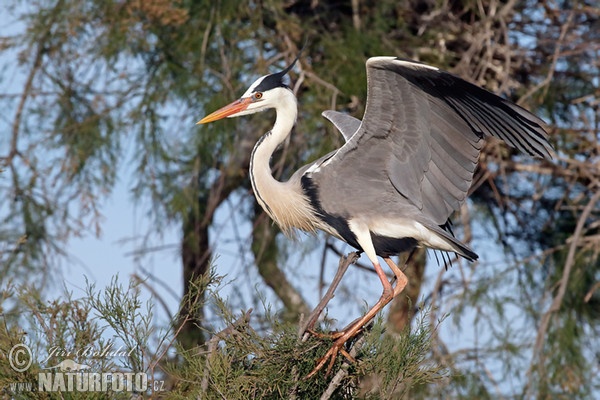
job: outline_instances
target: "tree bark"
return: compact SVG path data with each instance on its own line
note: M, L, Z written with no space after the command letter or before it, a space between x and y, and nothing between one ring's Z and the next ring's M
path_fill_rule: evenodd
M198 214L191 211L188 215L187 220L183 222L182 256L183 272L183 297L179 317L179 324L183 325L178 338L180 343L184 348L189 349L204 343L205 339L201 329L204 317L204 310L201 304L204 298L204 290L198 291L194 290L192 283L208 272L211 255L209 240L208 224L203 224Z
M257 204L256 208L258 216L255 221L255 228L253 234L252 250L254 254L257 267L259 273L265 282L275 293L282 302L285 308L282 316L284 320L295 322L299 321L300 314L308 315L310 310L305 301L298 290L290 283L285 274L280 268L278 264L278 248L276 240L277 230L273 225L272 221L264 214Z
M194 291L193 283L209 271L212 252L210 245L209 227L212 226L214 214L223 201L228 198L232 191L243 185L248 169L251 151L254 143L253 138L241 136L236 145L237 151L232 156L228 164L224 165L218 178L214 181L209 190L203 193L191 186L190 190L197 200L197 205L191 206L188 213L183 219L182 259L183 275L183 298L178 319L179 325L183 325L178 338L181 345L187 349L203 344L205 339L201 330L204 317L204 312L201 306L204 299L204 290Z

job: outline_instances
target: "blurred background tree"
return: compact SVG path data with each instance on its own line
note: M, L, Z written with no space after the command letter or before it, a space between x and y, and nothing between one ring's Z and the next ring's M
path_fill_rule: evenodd
M472 265L456 259L448 272L424 251L409 268L410 290L391 306L387 315L388 332L403 332L421 307L430 307L429 323L435 327L429 360L450 369L452 378L419 388L412 397L488 398L506 396L550 398L565 395L586 398L599 391L600 225L599 117L600 13L595 2L479 1L249 1L84 1L60 0L30 3L6 2L5 13L24 24L24 31L0 36L0 50L27 78L18 93L0 89L4 112L1 139L0 282L32 283L41 290L66 253L70 239L102 232L102 203L114 188L119 167L125 163L135 170L131 201L150 201L146 211L152 227L147 235L156 237L167 225L181 227L181 265L164 269L181 271L185 294L195 297L181 305L177 339L184 348L193 348L208 339L200 327L211 328L206 309L191 306L205 295L191 288L190 281L206 274L220 242L215 214L221 207L232 207L235 220L250 227L246 238L238 235L234 245L245 268L255 272L274 295L280 318L294 323L311 309L309 292L319 291L327 282L302 278L292 269L311 253L322 254L321 270L334 268L339 254L349 250L324 235L290 243L261 211L251 195L247 172L251 148L271 124L271 114L196 127L198 118L238 97L257 76L282 69L308 44L289 82L299 96L300 114L294 133L272 163L277 176L286 177L303 164L341 145L341 136L319 116L322 110L334 108L361 118L366 94L364 60L375 55L396 55L434 64L523 105L545 119L558 156L551 164L528 159L493 141L485 146L469 200L455 220L455 231L483 257ZM239 294L230 304L257 308L253 317L262 322L260 300L255 294ZM358 282L340 289L335 303L347 298L358 311L362 302L349 293ZM19 324L19 300L4 306L4 318ZM448 345L441 328L465 337L466 345ZM366 281L375 279L369 271L357 270ZM438 319L450 315L438 328Z

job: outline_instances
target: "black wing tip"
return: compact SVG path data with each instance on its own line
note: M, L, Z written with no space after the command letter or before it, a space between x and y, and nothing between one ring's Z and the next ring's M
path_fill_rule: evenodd
M469 249L465 247L463 253L457 253L461 256L471 262L478 260L479 256L478 254Z
M543 150L529 151L525 151L525 153L533 157L550 161L554 160L554 155L555 157L556 153L552 145L548 142L544 145Z

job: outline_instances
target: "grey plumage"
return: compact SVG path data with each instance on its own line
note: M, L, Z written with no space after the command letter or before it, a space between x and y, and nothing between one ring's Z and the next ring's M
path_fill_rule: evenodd
M541 120L522 108L448 73L429 66L390 57L378 57L367 60L368 95L364 119L358 126L359 120L329 111L323 113L342 133L348 142L318 168L309 169L305 174L320 189L319 200L325 213L346 218L361 216L366 219L376 216L392 223L403 224L405 220L416 220L452 245L459 254L473 259L473 254L464 254L464 245L456 246L458 241L440 228L465 200L470 186L484 136L495 136L527 154L550 158L552 150Z
M350 140L353 134L359 129L361 122L360 120L349 115L344 113L332 110L327 110L322 113L322 116L329 120L329 121L333 123L343 136L346 141Z

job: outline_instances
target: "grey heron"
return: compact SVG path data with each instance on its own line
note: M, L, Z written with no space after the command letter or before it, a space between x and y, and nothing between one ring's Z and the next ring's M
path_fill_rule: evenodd
M273 128L259 139L252 152L250 162L250 178L255 197L267 214L286 232L296 229L311 232L321 230L342 240L365 254L373 265L383 287L382 296L366 314L337 335L332 347L308 376L312 375L329 361L329 371L339 352L350 358L343 345L353 337L387 304L405 288L408 279L390 257L420 246L455 253L473 262L479 256L447 229L448 218L465 202L485 136L492 136L529 155L549 159L553 151L542 120L519 106L438 68L410 60L394 57L372 57L366 63L368 88L365 111L362 121L334 110L322 113L340 130L346 141L342 147L301 168L283 183L273 178L269 161L275 150L289 135L296 121L298 110L296 97L283 80L297 60L280 72L263 76L256 80L239 99L203 118L198 124L208 123L225 117L235 117L275 108L276 116ZM378 257L383 259L395 275L396 283L388 281Z

